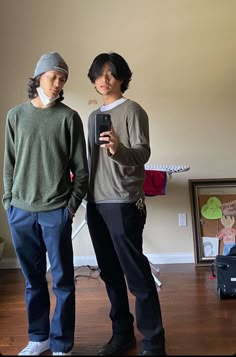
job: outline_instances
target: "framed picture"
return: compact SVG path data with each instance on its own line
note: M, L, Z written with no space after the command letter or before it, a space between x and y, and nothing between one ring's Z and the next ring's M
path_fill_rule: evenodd
M232 247L236 244L236 179L231 178L227 179L189 179L189 189L191 205L192 221L195 263L197 265L211 265L217 254L227 255Z

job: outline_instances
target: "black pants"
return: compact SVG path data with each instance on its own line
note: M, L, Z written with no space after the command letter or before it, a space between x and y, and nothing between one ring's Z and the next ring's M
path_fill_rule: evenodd
M122 334L132 333L134 317L130 314L126 281L130 291L135 297L135 307L137 327L144 337L143 344L146 349L156 350L163 349L165 343L159 299L155 283L151 271L149 261L143 253L143 230L146 220L146 207L140 208L134 203L110 203L100 204L88 203L87 208L87 222L98 264L101 271L101 277L105 283L107 291L111 304L110 317L112 321L112 325L113 333Z

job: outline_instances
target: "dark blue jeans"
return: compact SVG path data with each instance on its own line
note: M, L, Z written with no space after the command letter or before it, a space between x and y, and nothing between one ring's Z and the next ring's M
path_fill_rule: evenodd
M28 317L28 332L30 341L43 341L50 338L50 347L53 352L67 352L73 347L74 341L75 317L75 291L74 278L73 251L71 238L72 226L72 222L67 208L58 209L46 212L30 212L11 206L7 211L8 221L11 232L13 244L26 282L25 295L26 305ZM50 324L50 299L46 274L47 267L46 258L46 252L47 250L50 263L53 283L52 288L56 298L56 302L54 311Z
M101 277L104 281L111 304L110 317L112 321L112 329L114 334L133 334L133 315L130 313L126 283L126 280L130 291L135 297L135 307L137 327L144 337L143 342L144 348L150 350L157 352L164 350L165 343L165 339L160 306L159 299L155 283L151 271L149 261L143 253L143 230L146 220L146 211L145 206L139 209L135 203L107 203L101 204L87 203L87 222L99 267L101 271Z

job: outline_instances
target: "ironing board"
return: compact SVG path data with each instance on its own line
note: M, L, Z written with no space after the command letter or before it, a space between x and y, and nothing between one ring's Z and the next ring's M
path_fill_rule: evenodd
M159 171L166 172L170 179L171 177L172 179L172 174L175 173L179 173L187 171L191 168L190 167L185 165L158 165L146 164L145 166L145 170L154 171ZM149 261L150 264L153 270L159 273L160 271L159 267L156 267L153 263ZM162 285L161 281L152 273L154 279L156 283L159 287Z
M146 164L145 166L145 170L149 170L162 171L166 172L169 175L167 176L172 176L173 173L180 173L186 171L187 171L191 168L189 166L183 165L158 165Z

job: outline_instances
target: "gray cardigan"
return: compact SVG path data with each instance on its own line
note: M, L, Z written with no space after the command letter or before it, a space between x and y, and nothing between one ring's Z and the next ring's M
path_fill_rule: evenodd
M144 196L143 187L145 164L148 160L150 156L149 135L149 126L147 112L137 103L128 99L112 109L104 113L110 113L113 127L119 138L119 145L116 153L112 156L108 153L106 149L102 148L95 144L94 140L95 132L95 114L100 113L100 109L95 110L90 114L88 122L88 151L89 173L89 186L87 199L98 203L119 202L133 202Z

